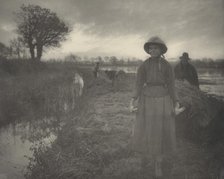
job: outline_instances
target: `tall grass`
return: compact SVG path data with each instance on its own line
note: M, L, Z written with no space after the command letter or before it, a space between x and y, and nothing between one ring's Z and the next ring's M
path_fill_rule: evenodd
M70 106L72 100L71 95L71 91L72 79L76 71L81 72L85 79L88 72L85 72L72 62L34 62L27 60L12 60L8 61L3 59L4 60L0 60L0 76L1 74L0 83L0 125L9 123L13 121L24 120L30 120L43 118L45 116L54 116L59 117L65 113L64 105Z

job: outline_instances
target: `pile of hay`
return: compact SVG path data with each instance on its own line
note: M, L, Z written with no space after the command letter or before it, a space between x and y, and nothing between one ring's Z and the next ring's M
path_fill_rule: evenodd
M203 143L214 142L214 140L220 139L220 140L224 138L224 102L220 99L216 98L201 91L188 83L180 81L176 81L176 89L180 104L186 107L185 111L177 116L176 117L177 131L179 135L192 141Z

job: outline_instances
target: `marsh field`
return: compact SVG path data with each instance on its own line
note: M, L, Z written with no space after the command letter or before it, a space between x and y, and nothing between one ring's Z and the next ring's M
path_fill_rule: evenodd
M150 170L143 173L140 168L140 157L131 151L129 146L135 114L129 112L128 107L134 85L136 67L120 68L126 72L125 76L117 80L113 87L110 81L102 77L94 79L92 72L93 66L78 65L71 62L51 62L33 63L27 61L17 62L6 62L2 61L0 69L1 78L0 83L1 87L0 94L0 177L36 179L49 178L70 178L122 179L147 178L152 174ZM223 69L198 69L201 91L193 88L187 84L177 81L176 88L182 103L189 107L187 111L176 117L178 144L178 149L173 170L173 177L179 179L188 177L194 179L217 179L224 166L224 120L223 108L224 88L224 78ZM76 109L71 109L71 91L72 79L76 71L82 75L85 83L83 95L77 101ZM107 66L102 69L108 69L113 68Z

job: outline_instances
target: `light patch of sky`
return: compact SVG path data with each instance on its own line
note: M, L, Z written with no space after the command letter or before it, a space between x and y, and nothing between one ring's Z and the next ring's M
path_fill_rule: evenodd
M77 24L73 31L69 35L67 40L61 44L61 48L49 50L44 56L46 58L62 57L65 55L74 54L81 55L86 56L84 55L91 56L116 56L120 57L123 56L132 57L130 56L137 57L143 57L147 54L143 51L143 47L144 41L140 35L136 34L129 34L121 36L99 36L95 34L93 34L85 33L86 26L81 26L83 25L77 26Z
M11 31L15 30L15 27L11 24L4 24L0 27L5 31Z

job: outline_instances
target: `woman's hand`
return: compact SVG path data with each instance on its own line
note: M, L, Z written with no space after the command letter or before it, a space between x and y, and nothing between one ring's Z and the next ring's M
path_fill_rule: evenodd
M130 112L132 112L134 107L134 98L132 98L130 102L129 107Z
M129 108L130 112L136 112L137 110L137 109L134 105L134 104L136 100L133 98L132 98L130 102Z
M184 111L185 109L185 108L183 105L181 108L179 102L177 102L176 101L174 110L176 115L177 115Z

